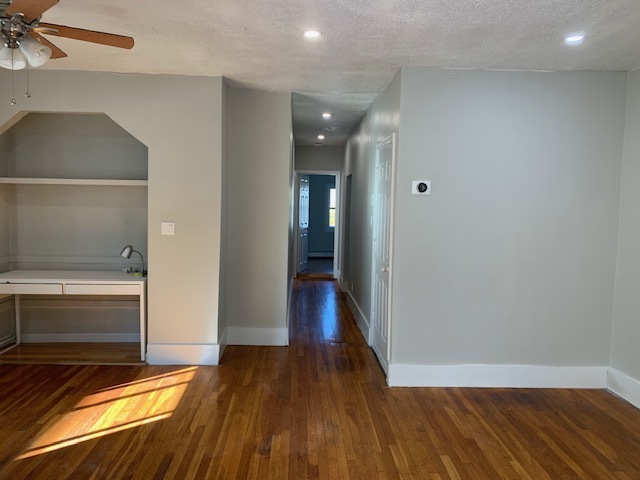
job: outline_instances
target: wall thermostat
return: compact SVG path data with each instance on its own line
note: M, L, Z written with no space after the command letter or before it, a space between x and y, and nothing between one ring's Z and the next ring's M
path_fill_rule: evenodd
M431 195L431 181L427 180L416 180L412 182L412 195Z

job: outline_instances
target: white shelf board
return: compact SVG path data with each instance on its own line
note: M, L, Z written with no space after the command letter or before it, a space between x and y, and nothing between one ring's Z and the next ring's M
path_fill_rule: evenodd
M58 178L39 178L33 177L29 178L25 177L0 177L0 184L31 185L72 185L95 186L148 186L148 180L130 180L108 179L80 179Z

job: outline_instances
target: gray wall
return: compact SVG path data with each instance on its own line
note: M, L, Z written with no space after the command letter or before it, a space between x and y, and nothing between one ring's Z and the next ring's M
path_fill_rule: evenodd
M8 218L10 214L10 198L9 194L10 190L10 185L0 185L0 273L10 269L10 235ZM0 134L0 175L6 176L8 172L8 165L6 152L7 138Z
M17 107L13 107L7 102L0 102L0 132L9 127L29 110L43 112L105 113L149 148L148 226L148 258L150 274L148 285L148 324L150 361L166 361L163 351L178 348L175 361L200 359L188 355L193 351L199 351L205 346L218 344L218 313L221 221L222 93L222 78L152 75L121 75L102 73L40 71L30 72L32 98L27 102L21 99ZM160 236L160 221L175 221L176 236ZM10 91L11 77L9 71L0 73L0 91Z
M11 212L10 189L10 185L0 185L0 272L4 272L10 270L10 238L9 219ZM0 294L0 338L4 338L15 335L13 301L11 295L4 296ZM6 150L8 141L6 136L0 134L0 175L7 176L8 172L8 166Z
M639 346L640 330L640 192L638 186L640 176L640 71L628 73L628 86L627 109L622 176L622 190L620 204L620 223L616 283L616 289L611 359L611 366L624 373L640 381L640 350Z
M8 166L8 176L29 177L73 178L142 179L147 179L147 147L107 116L103 114L64 114L30 113L2 135L7 138L6 147Z
M8 339L14 335L15 335L14 306L13 295L0 295L0 340Z
M9 192L11 187L8 185L0 185L0 272L4 272L10 270L10 240L9 219L11 212L11 205Z
M372 232L370 224L372 187L375 170L373 165L377 143L398 129L400 120L400 77L399 73L373 103L370 109L350 136L345 147L345 163L343 180L352 173L351 223L342 227L350 229L349 267L345 268L341 266L340 270L349 272L350 277L343 280L353 283L352 297L360 309L368 318L371 300L371 258Z
M402 70L402 102L396 185L392 352L392 363L437 364L607 365L609 361L625 104L626 74L585 72L561 73L449 71L412 68ZM431 179L433 194L427 198L410 195L411 179Z
M315 253L322 254L333 254L334 250L334 229L328 229L327 209L328 205L327 188L335 188L335 176L327 175L310 175L309 180L309 228L308 245L310 257Z
M118 254L125 245L131 244L147 258L147 187L17 185L9 187L9 209L7 215L1 216L3 227L8 227L10 232L10 269L61 269L71 267L77 269L116 270L130 265L140 269L139 256L127 261ZM104 114L53 114L33 113L26 116L1 135L5 149L9 176L22 177L133 179L147 179L147 148Z
M314 146L295 146L295 170L302 171L314 170L335 171L342 171L344 164L344 148L337 146L324 146L320 147Z
M141 267L140 257L135 254L128 261L119 256L124 245L131 244L147 258L147 189L143 187L114 187L39 185L18 185L12 188L10 215L11 269L49 269L118 270L126 266Z
M290 317L293 295L293 284L296 272L295 245L295 221L294 217L295 209L295 180L296 178L294 169L295 159L295 144L293 136L293 127L291 124L291 131L289 137L289 205L288 209L289 213L288 222L288 244L287 248L288 252L287 276L288 282L288 291L287 304L286 323L288 329Z
M290 231L291 169L291 93L279 93L233 88L229 88L228 110L229 202L227 290L228 294L227 313L227 326L253 328L286 328Z
M227 289L228 259L229 197L229 166L228 137L229 133L228 124L228 105L229 89L226 83L223 81L221 102L222 108L222 135L221 178L220 190L221 200L221 226L220 249L219 293L218 322L218 339L222 339L225 330L227 325L227 310L228 294Z

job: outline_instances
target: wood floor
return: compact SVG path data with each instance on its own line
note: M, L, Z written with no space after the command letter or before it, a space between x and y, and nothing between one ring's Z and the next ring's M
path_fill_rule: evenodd
M291 347L227 347L220 367L0 365L0 479L299 479L308 478L337 479L640 479L640 411L604 390L420 389L388 388L375 358L363 341L332 282L307 280L296 282Z
M145 363L140 360L140 343L34 343L32 344L21 344L0 354L0 364L99 364L132 365Z

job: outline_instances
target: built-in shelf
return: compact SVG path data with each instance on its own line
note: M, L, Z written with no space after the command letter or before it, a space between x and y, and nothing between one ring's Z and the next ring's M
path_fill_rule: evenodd
M69 185L92 186L148 186L148 180L132 180L110 179L81 179L59 178L38 178L4 177L0 177L0 184L29 185Z

